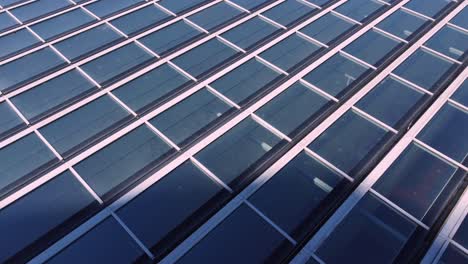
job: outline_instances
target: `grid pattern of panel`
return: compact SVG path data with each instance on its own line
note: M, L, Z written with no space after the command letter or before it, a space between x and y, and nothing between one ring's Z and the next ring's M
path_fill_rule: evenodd
M443 235L466 210L461 207L468 169L468 114L467 61L468 37L466 1L426 0L11 0L0 0L0 228L2 232L0 262L70 262L253 263L290 261L294 263L342 263L349 259L373 263L423 260L431 262L467 259L466 236L463 224L449 235ZM432 247L428 247L441 229Z

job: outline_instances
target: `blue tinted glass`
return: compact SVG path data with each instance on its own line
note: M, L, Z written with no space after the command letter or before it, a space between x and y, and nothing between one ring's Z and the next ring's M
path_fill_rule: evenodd
M34 1L28 4L12 9L11 13L21 21L24 22L40 17L72 5L72 3L66 0L42 0L40 1Z
M32 133L22 138L7 146L0 149L0 175L3 175L0 179L0 191L17 181L24 180L22 178L28 175L36 174L42 171L46 165L56 159L52 152L47 147L39 138L36 134Z
M468 8L465 7L462 11L455 16L450 22L458 26L462 27L466 29L468 29Z
M455 59L462 59L468 49L468 34L457 29L453 28L449 26L445 26L444 28L440 30L431 38L424 45L432 49Z
M161 4L164 7L177 14L179 14L188 10L192 8L193 8L210 1L204 0L176 0L178 1L170 0L162 0L157 3Z
M65 64L65 61L51 49L48 47L32 53L6 64L0 66L0 91L4 92L9 91L27 82L32 81L47 72L53 69ZM34 64L34 68L30 66Z
M222 37L235 44L242 49L247 50L253 46L266 38L270 36L274 33L279 31L279 28L275 27L270 23L258 17L254 17L254 18L247 21L223 34L222 33Z
M185 255L177 262L178 264L195 263L225 263L229 264L240 263L267 263L271 256L278 250L292 247L284 237L256 213L246 205L242 205L230 215L197 244Z
M437 56L423 50L419 50L414 53L394 70L394 73L424 88L429 90L433 90L437 88L443 80L443 76L447 73L453 64L453 63L443 59Z
M295 0L288 0L261 14L267 17L284 26L287 26L301 19L306 17L313 12L315 8L310 7L312 6L307 5L302 2Z
M24 1L25 0L0 0L0 5L4 8L12 5L17 4Z
M338 95L347 88L352 87L354 81L370 72L369 68L355 62L340 54L336 54L306 75L303 79L334 96Z
M313 43L303 38L296 34L293 34L272 47L266 51L260 54L261 57L267 60L277 66L283 70L288 71L292 70L295 66L299 66L300 63L304 61L313 54L321 48Z
M408 3L404 6L406 7L422 14L434 18L441 11L450 3L453 1L441 0L434 0L430 1L424 0L413 0Z
M196 78L198 78L212 71L231 60L239 53L238 51L222 43L222 42L215 38L201 45L194 48L178 57L173 60L174 63Z
M396 47L402 43L390 38L376 31L371 30L367 32L356 40L354 41L345 48L344 51L366 62L375 66L379 66L383 62L386 57L391 55L392 51L394 52Z
M80 108L51 123L46 126L38 130L57 151L64 156L79 149L85 144L89 144L96 137L110 131L112 127L114 127L130 115L130 114L108 96L104 96Z
M330 43L354 27L354 24L337 16L332 13L327 13L327 14L303 28L299 31L323 43L328 44Z
M425 24L427 20L409 13L403 10L398 10L392 14L377 25L377 27L403 39L408 39L413 36L413 34Z
M142 242L146 246L152 250L156 255L164 253L163 245L178 243L177 238L194 231L192 227L182 225L186 221L192 219L195 213L200 214L210 210L205 206L213 199L223 192L223 188L214 182L195 167L192 163L188 161L181 165L127 204L116 213ZM176 231L176 233L170 233Z
M162 11L154 5L150 5L126 15L111 21L111 23L126 34L129 35L135 33L153 26L161 22L166 20L172 16Z
M43 39L48 40L55 37L74 30L79 28L92 22L96 20L96 19L81 9L78 8L66 13L54 17L46 20L37 24L32 25L31 28L34 32L41 36Z
M194 14L188 17L190 21L207 30L211 31L221 26L227 22L232 20L242 14L242 11L230 5L225 2L221 2L201 11Z
M9 132L13 129L18 127L23 124L23 122L17 115L13 109L5 102L1 102L0 105L0 136L1 136L5 133Z
M145 254L142 250L114 218L109 217L81 237L49 260L46 262L50 264L57 263L123 263L133 263L139 261L148 260Z
M321 259L327 263L345 263L351 260L361 263L392 263L418 226L373 196L367 195L358 203L338 226L333 230L331 234L318 249L317 254Z
M329 101L329 100L317 94L309 88L298 82L297 82L257 111L256 114L281 131L286 134L290 134L297 128L307 120L319 112Z
M168 95L192 82L192 81L172 68L167 64L163 64L155 69L125 84L119 88L113 91L114 94L131 108L136 111L140 111L148 107L167 95Z
M228 184L235 185L242 179L239 177L246 169L268 153L272 148L280 142L279 138L249 118L243 121L198 153L195 157L222 180Z
M468 151L468 140L466 140L466 133L468 130L468 114L463 110L457 108L448 103L439 111L420 133L417 137L421 140L437 150L456 160L461 162L466 158Z
M321 6L326 4L332 1L333 0L305 0L308 2Z
M31 33L26 29L22 29L17 31L16 31L7 35L0 37L0 58L8 56L21 51L36 44L41 42Z
M54 45L57 49L69 59L74 60L91 53L94 51L101 49L124 37L105 24L96 27L64 40Z
M466 248L468 247L468 217L465 216L464 220L463 221L460 225L458 229L452 239L461 245Z
M121 0L117 1L113 0L100 0L85 6L88 10L92 12L96 15L102 18L113 14L119 11L130 8L131 7L136 5L136 4L144 2L143 0Z
M375 125L352 111L349 111L340 118L314 141L308 147L345 172L350 174L350 176L354 176L352 172L355 167L368 156L383 138L387 132L383 129Z
M228 111L231 107L205 89L203 89L167 110L154 118L150 121L155 127L174 142L179 144L188 139L198 132L198 133Z
M10 99L14 104L28 120L34 120L45 115L46 113L50 113L60 109L66 105L74 102L80 97L97 90L96 87L77 70L72 70L24 92Z
M82 177L98 195L103 196L133 176L136 175L144 169L153 164L171 149L170 147L153 133L149 128L143 125L124 136L91 156L74 167Z
M12 17L5 12L1 12L3 13L0 13L0 31L6 30L16 25L17 23Z
M421 220L432 206L443 190L456 169L447 163L441 160L432 154L413 144L408 148L398 158L376 183L373 188L394 203L417 218Z
M44 236L49 232L58 227L74 215L83 209L92 204L95 200L70 172L66 171L34 190L0 211L0 231L3 235L0 238L0 242L2 246L0 253L0 261L4 262L10 257L24 249L25 247Z
M423 96L422 93L413 89L407 85L390 77L386 79L369 92L366 96L357 103L358 107L368 113L387 124L391 126L395 127L398 122L414 107Z
M240 103L263 88L274 82L280 75L280 74L255 59L252 59L243 64L209 85L236 103Z
M351 0L341 5L334 10L346 16L358 21L363 21L383 6L383 4L374 0Z
M462 85L458 88L452 96L452 99L464 105L464 106L468 106L468 81L466 80L465 80Z
M310 231L305 228L311 220L312 215L317 214L318 207L322 202L335 187L344 180L338 175L305 153L301 153L291 161L255 193L249 198L250 202L270 219L288 233L298 240L302 238L305 232Z
M445 251L439 260L438 264L447 264L464 263L468 263L468 254L467 254L452 244L449 244Z
M132 43L117 49L105 55L83 65L82 69L90 75L95 80L99 83L104 85L117 79L121 75L125 74L140 65L146 63L155 58L137 45Z
M155 32L148 35L139 40L147 47L159 55L162 55L195 39L199 36L203 35L203 33L197 30L183 21L178 22L173 24Z
M267 3L274 1L272 0L234 0L230 1L238 5L251 11L259 8L264 5L269 4Z

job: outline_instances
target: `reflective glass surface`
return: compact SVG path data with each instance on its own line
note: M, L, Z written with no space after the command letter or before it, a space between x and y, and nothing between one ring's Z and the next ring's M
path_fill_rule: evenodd
M385 5L377 1L373 0L351 0L334 9L340 13L355 20L362 22L382 7Z
M293 23L306 17L313 12L315 8L308 5L303 2L295 0L288 0L261 14L267 17L284 26L288 26Z
M468 8L465 8L455 16L450 22L454 24L463 28L468 29Z
M9 56L19 52L40 42L31 32L26 29L22 29L9 34L4 36L0 37L0 58Z
M452 96L452 99L464 105L464 106L468 106L468 81L466 80L465 80L462 85L458 88Z
M356 25L349 21L342 18L332 13L328 13L300 30L303 33L325 44L329 44L344 34Z
M468 254L467 254L452 244L449 244L445 251L439 260L439 264L463 263L464 263L468 262Z
M117 1L111 0L100 0L87 5L86 4L86 8L93 13L101 18L109 16L121 10L124 10L129 8L139 3L143 3L145 1L141 0L120 0L116 2Z
M5 12L1 12L3 13L0 13L0 31L6 30L16 25L17 23L10 15Z
M452 0L436 0L432 1L420 0L413 0L406 4L405 3L405 7L420 13L427 16L435 18L442 10L452 2Z
M428 47L452 58L460 60L465 57L465 54L468 49L468 34L452 27L446 26L435 34L432 38L428 40L424 45Z
M404 10L398 10L392 14L377 25L377 27L403 39L410 39L413 35L416 32L428 21Z
M279 28L264 20L258 17L253 17L255 18L249 20L221 35L221 36L237 46L245 50L249 50L251 47L260 42L274 33L279 31Z
M72 5L72 3L66 0L43 0L39 1L34 1L28 4L12 9L11 13L22 22L27 22L40 17L44 16Z
M461 245L466 248L468 247L468 217L465 217L463 221L458 228L458 229L452 239Z
M171 16L153 5L151 5L140 9L131 13L118 18L111 21L111 24L115 26L126 34L129 35L149 28L153 26L169 19Z
M175 1L171 0L162 0L157 3L161 4L164 7L177 14L179 14L189 10L210 1L204 0L179 0Z
M251 11L256 9L273 1L274 0L233 0L231 1L238 5Z
M225 2L221 2L214 5L195 14L188 17L189 20L194 23L208 31L213 31L227 22L239 16L242 12L241 10Z
M10 131L16 128L17 128L23 124L23 122L20 118L15 112L8 104L7 102L1 102L0 105L0 136L1 136Z

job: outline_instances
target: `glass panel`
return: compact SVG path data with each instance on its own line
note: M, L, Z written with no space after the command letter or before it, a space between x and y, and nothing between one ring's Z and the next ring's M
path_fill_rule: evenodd
M332 13L327 13L327 14L303 28L299 31L325 44L329 44L341 36L356 25L337 16Z
M338 226L333 230L331 234L318 249L317 254L321 259L327 263L345 263L351 260L361 263L392 263L410 238L412 234L418 226L373 196L368 194L358 203Z
M5 12L1 12L3 13L0 13L0 31L6 30L18 24L17 23L10 15L9 15Z
M103 96L47 125L39 129L40 132L55 149L63 156L67 156L77 151L90 143L98 137L109 132L119 124L131 115L108 96Z
M121 0L117 1L113 0L99 0L99 1L91 3L91 4L85 6L86 8L87 9L96 15L102 18L105 17L109 16L120 11L121 10L127 9L138 4L144 2L141 0Z
M373 188L381 194L397 205L417 218L421 220L432 206L443 190L456 169L452 166L436 157L432 154L422 149L416 145L412 144L398 158L376 183Z
M458 88L452 96L452 99L468 107L468 81L466 80L465 80L462 85Z
M116 80L120 75L127 74L133 69L142 64L146 63L155 58L137 45L133 43L131 43L123 47L117 49L105 55L83 65L82 69L90 75L94 80L103 85Z
M439 12L450 3L453 1L449 0L435 0L431 1L421 0L413 0L408 3L404 6L410 9L420 13L427 16L435 18Z
M156 102L192 82L192 81L172 68L168 64L164 64L125 84L112 92L127 105L135 111L142 111L146 109L151 105L154 105Z
M197 244L185 255L177 262L178 264L187 263L261 263L267 263L274 260L279 262L277 251L289 251L292 246L284 237L251 209L245 205L242 205L237 209Z
M464 220L463 221L456 232L453 238L453 240L460 244L461 245L466 248L468 247L468 217L465 216Z
M160 255L165 253L165 249L178 243L182 237L191 233L202 216L213 210L210 205L222 194L229 193L199 170L190 161L189 160L165 176L119 210L117 214L142 242L146 246L156 255ZM183 225L188 221L192 223L189 225Z
M468 29L468 8L465 7L462 11L455 16L450 22L458 26L462 27L466 29Z
M322 6L332 1L333 0L306 0L306 1L317 5Z
M189 9L194 8L205 3L210 1L204 0L176 0L178 1L170 0L162 0L158 2L158 3L164 7L177 14L179 14L189 10Z
M97 88L77 70L72 70L24 92L10 99L15 106L16 106L27 119L31 121L43 117L46 113L56 111L62 108L66 105L71 104L81 97L92 92L97 91Z
M379 66L385 59L392 54L401 43L382 34L372 30L367 32L349 45L345 47L344 51L366 62L375 66Z
M21 198L0 211L0 232L2 232L0 239L2 246L0 253L0 261L4 262L10 257L24 249L29 245L34 243L38 244L43 243L37 247L46 247L45 241L40 239L44 239L48 232L58 228L77 213L94 203L97 204L94 199L70 172L66 171Z
M438 264L448 264L463 263L467 263L468 261L468 255L458 248L452 244L449 244L444 253L439 260Z
M414 53L394 70L394 73L426 89L433 91L437 88L444 79L444 75L450 70L453 63L443 59L437 56L423 50L419 50Z
M246 100L250 96L270 85L281 76L280 74L255 59L251 59L209 85L235 102L240 103Z
M198 78L212 71L231 60L240 53L229 46L222 43L222 42L215 38L199 46L198 46L179 56L173 60L174 63L196 78Z
M36 44L41 42L31 33L26 29L22 29L0 37L0 58L20 52Z
M22 178L26 176L31 176L40 172L48 165L56 159L52 152L47 147L34 133L32 133L24 137L1 149L0 152L0 176L0 189L3 193L4 188L9 187L15 182L24 181Z
M182 21L180 21L148 35L139 40L147 47L159 55L163 55L170 52L178 47L182 46L203 35L203 33L197 30L191 26Z
M387 133L387 131L375 125L352 111L348 111L314 141L308 147L346 173L353 177L353 171L361 162L365 162Z
M46 262L50 264L57 263L68 263L72 262L79 263L132 263L145 260L148 261L147 257L143 251L114 218L109 217L81 237L56 255Z
M296 67L309 58L317 51L321 48L321 47L303 38L296 34L293 34L267 50L259 55L262 57L277 66L283 70L290 72Z
M111 21L111 23L126 34L128 35L142 31L162 22L167 20L172 16L162 11L154 5L150 5L140 9L131 13L118 18Z
M447 104L439 111L420 133L417 137L421 140L437 150L458 161L463 162L467 156L468 148L468 140L466 140L466 133L468 130L468 114L463 110L458 109L450 104Z
M0 4L3 8L14 5L15 4L17 4L24 1L25 0L0 0Z
M256 112L256 114L279 130L288 135L289 135L298 127L316 114L320 112L329 101L329 100L319 95L304 85L299 82L297 82L270 101Z
M238 5L251 11L258 9L263 6L271 2L273 2L273 0L233 0L230 2L232 2Z
M337 96L347 88L352 87L355 81L363 76L367 75L371 70L364 66L355 62L340 54L336 54L306 75L303 79L332 95Z
M388 77L373 89L362 99L357 103L357 107L387 124L396 128L399 121L403 119L404 116L410 112L424 95L424 94L397 80L391 77Z
M282 25L287 26L291 25L295 22L304 18L311 14L315 9L315 8L300 2L296 0L288 0L261 14L267 17Z
M280 142L280 138L275 135L249 118L237 125L215 141L206 147L196 155L196 158L215 174L219 178L231 186L236 186L240 185L243 177L240 177L248 168L263 157L276 145Z
M125 38L106 24L101 25L96 27L74 36L70 38L64 40L54 45L61 53L71 60L75 60L80 58L95 51L101 50L106 47L118 40L122 40Z
M377 25L377 27L403 39L410 39L416 31L418 31L427 21L427 20L409 13L403 10L398 10L392 14Z
M209 31L213 31L217 28L241 15L244 12L224 2L219 3L214 5L208 8L194 14L188 17L190 21L205 29Z
M279 31L280 29L268 22L258 17L255 17L221 35L222 37L235 44L239 47L247 51L258 43L267 38L273 34Z
M10 132L16 128L20 128L18 127L25 124L23 122L20 118L10 106L4 101L5 102L0 102L0 136L1 136Z
M32 20L39 17L44 16L53 12L64 8L72 5L72 3L66 0L43 0L39 1L34 1L28 4L10 10L13 15L17 18L24 23L25 22Z
M76 170L98 195L102 196L108 194L121 184L127 180L153 165L166 153L170 150L170 147L153 133L147 126L143 125L107 146L75 166Z
M249 198L250 202L276 224L296 239L300 241L309 230L310 225L317 214L317 210L324 200L340 183L345 184L346 180L303 152L296 157L291 161L256 192Z
M150 121L155 127L170 139L177 144L180 144L195 135L203 131L208 126L219 118L231 108L230 106L215 96L205 89L203 89L172 107L154 118Z
M33 80L41 76L45 73L53 69L65 64L65 61L51 49L47 47L13 61L0 66L0 91L4 93L15 89L16 87ZM35 65L35 67L31 67L31 65Z
M464 56L468 48L468 34L457 29L453 28L449 26L445 26L444 28L439 31L431 38L424 45L432 49L450 57L461 60Z
M46 20L37 24L30 26L31 29L45 40L49 40L53 38L75 30L96 20L96 19L81 9L77 8L69 12L54 17Z
M362 22L369 17L383 6L383 4L374 0L351 0L341 5L334 10L346 16L358 21Z

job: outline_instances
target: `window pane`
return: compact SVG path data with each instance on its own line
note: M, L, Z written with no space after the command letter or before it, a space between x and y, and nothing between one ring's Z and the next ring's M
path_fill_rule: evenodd
M37 24L32 25L31 28L32 30L46 40L59 36L77 29L88 24L96 20L96 19L81 9L78 8L66 13L54 17L46 20Z
M340 54L336 54L316 68L304 77L305 80L330 94L339 98L340 93L353 86L354 82L358 79L370 73L370 69L362 65L355 62Z
M160 131L174 142L180 144L195 135L201 132L230 109L231 107L220 99L215 96L205 89L203 89L172 107L154 118L150 122Z
M42 0L40 1L34 1L28 4L10 10L12 14L24 23L39 17L43 16L72 5L72 3L66 0Z
M198 78L212 71L231 60L240 53L232 48L224 44L220 41L215 38L199 46L198 46L179 56L173 60L174 63L196 78Z
M164 7L177 14L187 11L192 8L199 6L208 2L210 1L205 0L176 0L178 1L170 0L162 0L158 2L158 3Z
M465 263L468 262L468 255L464 252L453 245L453 244L449 244L445 251L439 260L439 264L461 263Z
M302 124L326 107L324 107L329 101L329 100L319 95L304 85L299 82L297 82L283 92L257 111L256 114L279 130L290 136L292 132Z
M423 50L419 50L414 53L394 70L394 73L424 88L432 91L436 89L444 79L444 75L449 72L453 64L453 63L443 59L437 56Z
M465 216L464 220L463 221L456 232L453 238L453 240L460 244L461 245L466 248L468 247L468 217Z
M83 65L82 69L90 75L95 80L100 84L104 85L116 80L122 75L127 74L133 69L142 64L149 62L155 58L137 45L133 43L131 43L123 47L117 49L105 55Z
M0 66L0 91L4 93L13 90L19 86L31 81L60 66L65 65L65 61L51 49L48 47L32 53L13 61ZM34 68L30 66L34 64Z
M417 32L427 21L427 20L409 13L403 10L398 10L392 14L377 25L377 27L403 39L410 39L413 35L413 33Z
M147 47L159 55L163 55L177 48L194 40L203 35L203 33L197 30L191 26L182 21L180 21L148 35L139 40Z
M102 149L88 158L76 165L75 168L82 177L98 195L103 196L107 194L133 176L137 175L156 163L162 156L170 150L170 147L153 133L148 127L143 125Z
M359 164L367 159L378 146L379 142L383 139L387 131L375 125L352 111L348 111L314 141L309 146L309 148L348 174L353 177L353 171Z
M293 34L267 50L259 55L270 62L277 66L283 70L290 72L313 55L317 51L321 48L321 47L303 38L296 34Z
M91 4L85 6L86 8L87 9L96 15L102 18L105 17L109 16L121 10L127 9L138 4L144 2L141 0L121 0L117 1L111 0L99 0L99 1L91 3Z
M215 174L218 177L226 183L232 186L237 186L242 184L242 173L268 153L272 148L280 142L279 138L249 118L237 125L197 154L196 158Z
M162 11L154 5L150 5L140 9L131 13L118 18L111 21L111 23L126 34L128 35L139 32L143 30L149 29L151 27L169 19L172 16Z
M431 1L421 0L413 0L408 3L404 6L410 9L420 13L427 16L435 18L440 11L441 11L453 1L449 0L435 0Z
M249 198L250 202L276 224L296 239L300 241L309 230L310 222L314 222L314 215L317 215L317 210L324 200L337 185L346 182L343 178L303 152L291 161L256 192Z
M6 12L2 12L1 14L0 12L0 32L4 30L6 30L18 24L17 23L10 15L9 16Z
M337 16L332 13L327 13L327 14L303 28L299 31L325 44L329 44L344 34L356 25Z
M461 12L456 15L450 22L458 26L462 27L466 29L468 29L468 8L464 8Z
M85 55L92 53L96 51L101 50L106 47L119 40L123 40L124 37L105 24L103 24L67 39L64 40L54 45L57 49L69 59L74 60L81 58Z
M415 107L424 94L397 80L389 77L379 84L373 89L362 99L356 105L361 109L387 124L396 128L399 121Z
M222 37L235 44L239 47L247 51L258 43L267 38L276 32L280 31L280 29L268 22L258 17L253 17L255 18L249 20L221 35Z
M147 109L152 105L153 105L161 99L186 86L192 82L192 81L172 68L168 64L164 64L125 84L112 92L127 105L135 111L139 112Z
M217 28L241 15L244 12L224 2L219 3L214 5L208 8L194 14L188 17L190 21L205 29L209 31L213 31Z
M274 260L279 262L278 255L272 256L278 251L289 251L292 246L284 237L251 209L245 205L242 205L237 209L197 244L185 255L177 262L178 264L193 263L267 263Z
M46 262L50 264L59 263L68 263L72 262L79 263L131 263L144 260L148 261L147 257L143 251L114 218L109 217L81 237L49 260Z
M468 34L457 29L453 28L449 26L445 26L444 28L439 31L431 38L424 45L452 58L461 60L464 56L468 48Z
M278 73L255 59L251 59L209 85L238 104L246 101L251 96L257 92L269 86L282 76Z
M284 26L289 26L289 25L310 15L315 9L315 8L300 2L296 0L288 0L261 14L267 17Z
M118 210L117 214L135 234L156 256L164 254L166 250L180 242L181 237L190 234L197 225L183 225L188 221L194 224L198 223L212 211L213 202L222 195L227 195L228 192L201 172L189 160L171 172L159 181L154 184L122 208Z
M462 85L458 88L452 96L452 99L468 107L468 81L466 80L465 80Z
M0 261L4 262L10 257L24 249L35 241L38 245L42 241L42 244L37 247L46 247L44 242L50 240L44 236L49 232L59 227L76 214L94 203L97 204L95 200L70 172L66 171L21 198L8 206L0 210L0 231L2 234L0 241L2 248L0 252Z
M420 133L417 137L421 140L437 150L458 161L463 162L467 155L468 151L468 140L466 140L466 133L468 130L468 114L463 110L458 109L450 104L447 104L439 111Z
M353 19L361 22L365 20L365 19L369 17L383 6L383 4L379 2L372 0L351 0L341 5L334 10L344 15Z
M251 11L258 9L263 6L268 4L271 2L273 2L273 0L232 0L232 2L238 5Z
M0 138L4 135L9 133L18 128L22 125L25 125L18 115L15 112L8 104L6 101L0 103Z
M22 51L36 44L41 42L31 33L26 29L22 29L0 37L0 58L6 57Z

